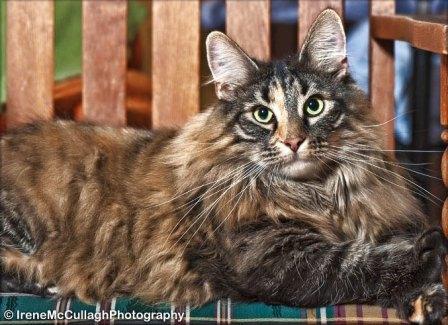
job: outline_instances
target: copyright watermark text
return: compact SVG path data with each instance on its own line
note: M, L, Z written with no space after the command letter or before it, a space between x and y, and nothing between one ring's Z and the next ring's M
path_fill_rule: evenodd
M137 320L147 322L154 320L166 322L172 320L182 321L185 316L185 313L177 312L138 312L134 311L126 312L116 310L106 311L91 312L83 310L78 312L69 310L62 312L58 312L54 310L50 310L42 312L23 312L19 311L5 310L3 314L5 320L14 320L12 319L21 320L91 320L97 322L104 320L110 320L114 319L119 320Z

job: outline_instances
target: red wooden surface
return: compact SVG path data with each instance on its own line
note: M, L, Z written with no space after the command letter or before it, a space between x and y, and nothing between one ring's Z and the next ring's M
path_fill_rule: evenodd
M370 97L373 111L377 119L385 133L384 143L388 149L394 149L394 110L395 106L394 95L394 60L393 41L376 39L371 36L370 41ZM394 14L395 10L395 1L391 0L371 0L371 15Z
M118 126L126 124L125 103L126 63L127 1L122 0L108 1L99 1L83 0L83 102L82 119L98 123Z
M435 53L444 54L448 54L448 16L434 16L422 17L399 15L381 15L377 16L373 15L371 19L371 25L372 35L376 38L394 40L400 40L408 42L414 47Z
M440 118L442 127L445 129L442 134L442 140L448 144L448 55L441 55L440 76ZM442 159L441 168L442 172L442 176L445 186L448 187L448 149L445 149ZM444 232L447 237L448 235L448 199L446 199L443 207L441 221L442 227ZM445 287L448 287L448 273L444 272L443 276L443 280Z
M53 117L53 102L52 93L53 89L54 61L54 1L7 1L6 64L7 73L6 77L7 97L6 123L8 128L36 120L49 119Z
M179 0L162 1L158 0L152 2L152 67L152 82L153 90L152 117L153 127L174 126L180 126L199 111L200 101L199 93L200 89L200 2L196 0L183 1Z
M271 39L270 16L270 0L253 1L226 0L226 34L240 45L246 52L250 56L260 60L269 60L271 56Z

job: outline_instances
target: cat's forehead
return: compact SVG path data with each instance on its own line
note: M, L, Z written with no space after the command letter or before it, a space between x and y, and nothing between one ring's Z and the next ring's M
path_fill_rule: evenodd
M258 92L263 101L271 101L274 99L285 99L298 96L302 97L317 94L325 97L331 95L332 91L332 86L328 84L327 80L318 74L309 71L305 69L303 70L299 67L292 67L287 63L283 61L274 62L268 67L269 73L264 75L259 86Z
M268 67L268 73L265 74L255 91L255 98L259 104L278 110L296 111L299 106L305 101L307 97L318 94L323 97L331 97L331 91L319 80L319 76L315 76L307 70L303 72L299 69L290 66L284 61L272 62Z

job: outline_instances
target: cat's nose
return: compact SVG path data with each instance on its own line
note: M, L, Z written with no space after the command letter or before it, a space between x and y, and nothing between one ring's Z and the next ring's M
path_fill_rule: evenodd
M288 146L293 152L297 152L298 149L303 142L304 142L305 138L303 137L300 137L296 138L286 139L284 142L284 144Z

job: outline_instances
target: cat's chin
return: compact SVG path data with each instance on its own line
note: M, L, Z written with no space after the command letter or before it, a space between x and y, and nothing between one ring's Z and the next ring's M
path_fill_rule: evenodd
M280 173L284 176L295 179L307 179L314 178L317 176L320 169L320 163L314 159L300 159L298 158L286 164L280 169Z

